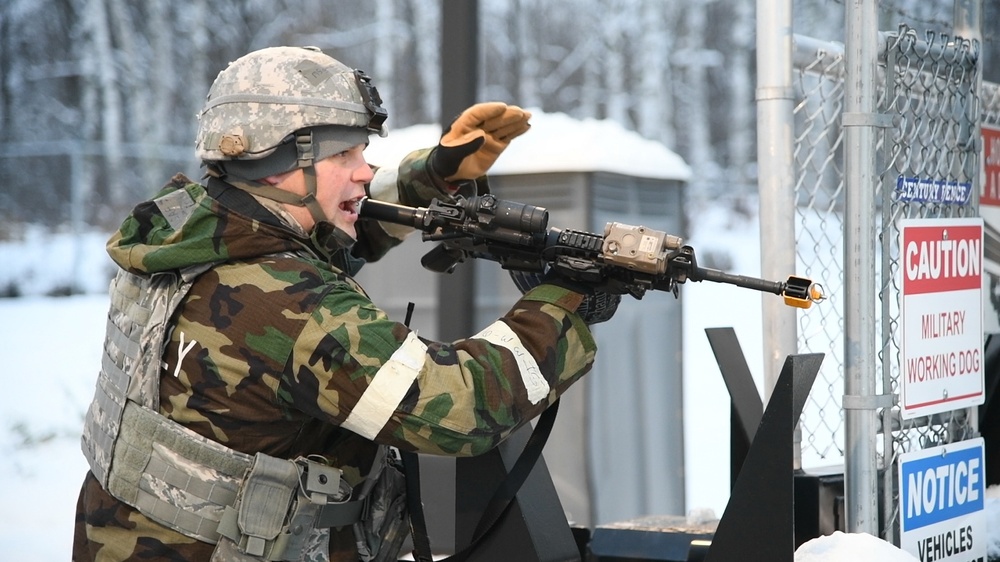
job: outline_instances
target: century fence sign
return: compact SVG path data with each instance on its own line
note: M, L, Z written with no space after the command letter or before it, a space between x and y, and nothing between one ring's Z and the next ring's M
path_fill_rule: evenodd
M985 562L987 558L987 545L989 541L985 508L984 439L978 438L900 455L898 466L900 493L899 501L901 548L917 557L922 562L954 561L959 562Z
M901 416L905 419L982 404L984 400L983 329L983 220L976 218L905 219L900 220L900 268L902 277L900 394Z
M896 192L897 201L909 202L966 205L971 199L973 185L969 182L958 182L899 176L897 179Z

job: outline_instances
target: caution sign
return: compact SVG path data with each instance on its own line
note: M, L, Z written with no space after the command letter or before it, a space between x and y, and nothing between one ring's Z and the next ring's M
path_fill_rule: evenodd
M902 276L900 393L901 415L905 419L982 404L984 400L983 329L983 222L981 218L952 218L948 219L905 219L900 221L900 267Z
M971 562L985 562L987 558L988 529L985 509L984 440L979 438L899 455L900 514L901 548L915 556L922 562L952 561Z

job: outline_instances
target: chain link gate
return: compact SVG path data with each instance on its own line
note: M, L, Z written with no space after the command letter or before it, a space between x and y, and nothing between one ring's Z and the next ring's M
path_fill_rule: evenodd
M937 34L919 40L915 31L902 25L897 33L880 33L878 113L883 116L876 153L880 182L875 195L876 263L880 263L880 286L870 288L877 294L878 378L882 386L878 394L899 396L900 340L899 220L906 218L945 218L977 216L980 161L979 122L1000 123L1000 90L993 84L984 84L982 106L978 94L978 44ZM844 392L844 282L845 182L843 166L844 51L841 45L797 36L794 57L796 88L794 156L796 207L796 253L799 272L824 284L830 299L809 313L799 315L798 352L821 352L827 354L800 421L802 466L843 463L845 451L853 448L845 439L842 399ZM975 437L975 419L970 408L903 421L898 404L880 410L878 444L880 488L879 508L883 537L896 545L899 541L897 463L899 454ZM896 195L896 181L903 176L973 184L973 199L968 205L905 202Z

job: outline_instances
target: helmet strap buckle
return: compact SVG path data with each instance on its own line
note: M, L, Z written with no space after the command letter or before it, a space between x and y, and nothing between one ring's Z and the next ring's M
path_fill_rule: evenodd
M316 223L328 220L317 200L317 182L313 139L311 130L296 133L295 140L298 152L298 165L303 171L306 189L306 193L300 201L300 205L307 209Z
M313 165L315 157L312 133L311 131L302 131L295 134L295 139L298 156L298 167L302 168Z

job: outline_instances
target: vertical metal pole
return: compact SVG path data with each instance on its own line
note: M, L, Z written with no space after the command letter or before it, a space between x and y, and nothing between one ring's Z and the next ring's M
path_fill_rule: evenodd
M898 459L894 451L894 430L899 414L888 406L882 410L880 421L882 429L882 450L890 454L883 454L882 473L877 481L881 483L880 506L884 506L880 521L883 539L899 546L898 526L894 513L898 510L888 508L895 505L897 488L895 470ZM879 361L882 371L881 381L883 393L888 394L892 386L892 366L895 359L890 351L893 341L892 329L885 329L893 313L893 305L897 304L898 292L890 284L880 283L880 289L876 294L882 305L877 313L882 315L883 327L879 336L879 343L882 356ZM893 208L891 179L887 173L881 180L881 190L873 199L880 200L883 210L879 227L882 233L893 232ZM884 100L895 100L897 95L896 73L898 49L885 46L886 69L884 85ZM891 250L893 242L885 237L879 242L882 250L879 279L886 279L891 274L893 257ZM893 148L892 143L884 141L881 154L877 154L875 158L883 158L887 162L891 161Z
M954 7L954 34L965 39L983 41L982 27L983 0L955 0Z
M758 130L757 134L760 206L761 276L770 279L780 279L795 270L795 216L793 150L793 122L792 53L793 45L791 0L757 0L757 64L758 72L756 94ZM762 322L764 354L764 404L768 400L785 358L797 351L796 309L784 305L780 299L766 298L762 299Z
M975 109L973 114L968 116L971 122L968 123L970 137L979 143L980 149L976 157L967 159L964 173L973 183L973 193L980 193L982 188L980 171L982 167L982 159L984 155L981 141L982 107L983 59L982 54L984 50L983 39L983 0L955 0L954 7L954 35L963 39L978 42L980 46L980 53L976 62L974 91L969 94L969 106ZM972 408L972 421L976 422L976 408ZM974 200L974 204L978 214L978 201Z
M874 115L876 95L877 19L876 0L850 0L846 3L847 37L845 48L846 71L844 124L845 130L845 175L846 197L845 236L845 382L845 395L854 397L857 403L873 402L875 393L875 275L874 196L877 179L875 172L875 122ZM845 489L848 532L864 532L878 536L876 430L875 408L845 408Z
M478 43L478 0L442 0L441 72L441 107L440 120L443 131L462 110L475 103L477 95L479 54ZM438 339L447 342L474 334L475 300L475 279L473 263L460 263L452 274L439 276L438 291Z
M955 0L954 7L954 35L963 39L979 41L980 46L980 55L976 63L976 73L974 91L970 97L981 98L982 94L983 70L982 53L984 49L983 42L983 0ZM973 183L973 193L982 193L981 177L978 172L981 168L985 150L980 142L980 149L979 154L968 162L967 173ZM970 125L970 135L975 139L982 139L981 127L982 123L982 106L978 102L974 104L977 113L972 118ZM980 426L979 413L980 408L968 408L971 429L978 432ZM977 208L977 215L981 215Z
M477 95L479 51L478 46L478 0L443 0L441 4L440 75L440 109L439 120L443 131L461 111L475 102ZM454 552L456 543L455 505L458 492L457 475L464 460L422 454L422 489L430 492L424 494L424 498L434 498L425 504L428 531L437 552ZM438 275L437 298L438 309L436 338L442 341L451 341L473 335L474 329L476 284L473 263L459 264L454 273Z
M70 211L71 227L74 239L74 255L72 260L71 283L70 288L73 293L83 292L85 288L83 281L82 268L83 264L82 237L86 221L85 215L87 186L83 176L86 156L78 144L73 144L70 155L70 174L71 178Z

